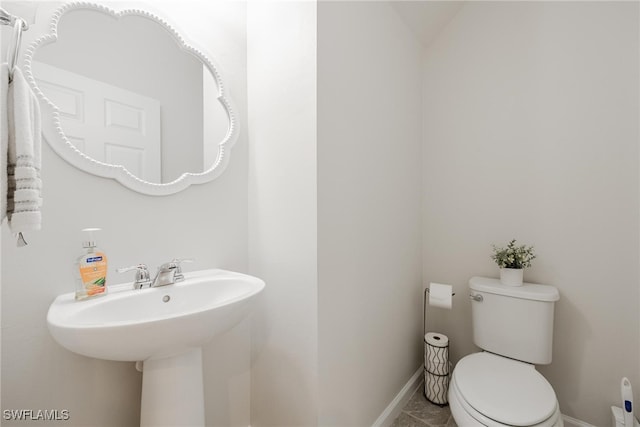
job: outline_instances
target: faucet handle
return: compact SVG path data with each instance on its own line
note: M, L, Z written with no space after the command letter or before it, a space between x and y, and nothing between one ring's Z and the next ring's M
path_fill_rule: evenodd
M175 265L176 271L174 276L175 280L175 281L179 281L184 280L184 276L182 272L182 268L181 263L185 262L189 263L194 262L194 258L175 258L170 262Z
M136 270L135 281L133 284L133 289L140 289L146 286L147 287L151 285L151 281L149 273L148 268L145 264L140 264L132 266L120 268L116 269L116 272L121 273Z

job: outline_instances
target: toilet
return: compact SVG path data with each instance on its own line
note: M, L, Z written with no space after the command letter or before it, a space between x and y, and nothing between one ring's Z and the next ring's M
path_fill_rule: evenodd
M448 398L452 415L457 425L461 427L483 426L496 427L510 426L533 427L563 427L563 421L555 393L548 381L536 370L534 364L551 364L552 352L554 305L559 298L559 291L553 286L526 283L521 286L502 285L498 279L479 277L472 277L469 282L472 311L472 318L474 343L484 351L465 356L457 363L450 379Z

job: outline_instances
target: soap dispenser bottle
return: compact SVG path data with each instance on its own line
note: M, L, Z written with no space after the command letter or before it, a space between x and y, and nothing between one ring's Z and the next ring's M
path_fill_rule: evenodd
M77 301L106 294L107 260L105 253L97 248L94 237L94 232L99 231L101 228L86 228L81 231L88 233L87 239L82 243L86 253L77 258L75 265L76 287L75 297Z

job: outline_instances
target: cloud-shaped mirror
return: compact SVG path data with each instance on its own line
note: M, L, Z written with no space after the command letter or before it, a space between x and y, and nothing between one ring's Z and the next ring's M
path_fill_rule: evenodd
M205 55L185 42L175 29L160 18L143 10L114 10L104 6L85 2L77 2L64 5L53 13L49 33L33 42L26 54L25 73L41 101L43 116L43 132L46 139L57 153L71 164L89 173L115 179L133 190L150 195L174 194L192 184L208 182L221 174L229 159L229 150L237 136L236 120L217 69Z

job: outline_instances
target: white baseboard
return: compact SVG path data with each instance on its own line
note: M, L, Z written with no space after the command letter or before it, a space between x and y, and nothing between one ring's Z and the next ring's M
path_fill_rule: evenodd
M566 415L562 415L565 427L597 427L593 425Z
M372 427L387 427L391 426L409 400L414 393L420 386L422 384L424 367L421 365L419 369L414 374L390 403L373 424Z

